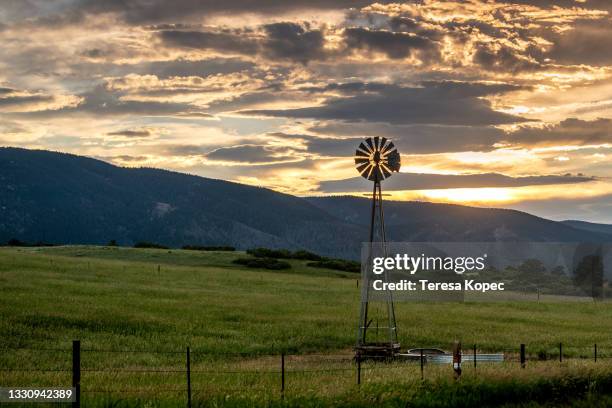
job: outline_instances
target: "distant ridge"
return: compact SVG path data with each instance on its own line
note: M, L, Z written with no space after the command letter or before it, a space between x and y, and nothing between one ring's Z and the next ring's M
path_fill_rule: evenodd
M567 220L562 222L563 224L574 228L586 231L608 234L612 236L612 225L608 224L594 223L584 221L574 220Z
M0 243L13 238L27 242L38 241L71 244L103 244L115 239L119 244L130 245L139 241L150 241L173 247L185 245L228 245L243 249L259 246L279 248L305 248L323 255L357 258L361 241L367 238L368 199L353 197L301 198L263 188L151 168L122 168L91 158L42 150L0 148ZM385 214L390 240L429 240L448 241L463 240L610 241L612 236L604 231L590 231L511 210L473 208L464 206L415 202L390 202L385 202Z

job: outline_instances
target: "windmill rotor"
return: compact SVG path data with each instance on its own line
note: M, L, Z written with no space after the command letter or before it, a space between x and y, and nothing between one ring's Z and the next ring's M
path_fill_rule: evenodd
M373 138L370 137L361 142L356 150L354 159L357 171L365 178L371 181L379 182L391 176L393 172L398 172L401 165L401 160L400 155L393 143L386 138L377 136Z

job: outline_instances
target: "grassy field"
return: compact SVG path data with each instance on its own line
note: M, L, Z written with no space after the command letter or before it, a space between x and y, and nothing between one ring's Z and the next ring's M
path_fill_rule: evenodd
M583 394L573 391L566 396L585 397L612 381L612 345L612 303L499 302L495 303L401 303L396 309L401 347L436 346L447 349L455 338L483 352L503 351L513 358L521 342L527 345L530 362L524 371L511 361L497 366L467 367L460 386L448 382L451 375L449 366L426 367L426 383L421 383L419 367L413 364L364 364L363 385L357 390L351 354L358 314L359 291L354 274L307 267L306 262L292 260L290 270L274 272L240 267L231 262L243 253L71 246L47 248L0 248L0 369L70 369L70 353L56 350L68 350L72 339L82 340L83 389L86 406L117 406L117 400L138 405L139 398L156 396L159 406L184 406L185 348L191 346L195 401L206 406L308 405L371 406L371 397L390 406L403 406L408 399L418 406L446 406L432 404L443 395L457 392L461 401L472 401L464 393L475 387L503 393L519 384L548 396L551 401L565 398L561 390L587 386ZM1 371L1 385L70 385L70 372ZM566 357L591 356L593 344L597 342L601 359L596 364L589 361L530 361L547 354L557 359L559 342L563 343ZM287 380L285 401L280 401L279 353L286 353ZM121 394L106 394L109 389L127 391Z

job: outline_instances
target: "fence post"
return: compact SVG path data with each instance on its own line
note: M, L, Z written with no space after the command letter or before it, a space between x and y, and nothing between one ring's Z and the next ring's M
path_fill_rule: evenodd
M473 347L473 361L474 367L476 370L477 364L477 353L476 344L474 344Z
M462 372L461 367L461 344L458 340L453 343L453 362L454 376L455 380L459 380Z
M594 361L597 362L597 345L595 342L594 347Z
M285 355L283 352L281 355L281 399L284 399L285 387Z
M521 344L520 347L520 358L521 368L525 368L526 363L525 365L526 360L525 355L525 344Z
M424 380L424 357L423 348L421 348L420 353L420 366L421 376L421 380Z
M75 399L72 404L73 408L80 408L80 389L81 375L80 352L80 340L73 340L72 347L72 386L75 391Z
M563 351L562 344L560 341L559 346L559 361L562 362L563 358Z
M361 356L359 355L357 355L357 385L360 385L361 383Z
M192 408L191 375L190 352L190 348L191 347L187 346L186 353L186 365L187 387L187 404L188 408Z

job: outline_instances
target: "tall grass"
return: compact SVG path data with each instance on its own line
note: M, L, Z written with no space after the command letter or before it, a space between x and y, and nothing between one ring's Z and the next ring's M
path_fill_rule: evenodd
M83 385L87 406L132 406L146 400L148 406L184 406L184 349L191 346L195 401L202 406L369 406L380 403L389 406L434 406L438 400L462 401L483 404L503 398L511 400L513 386L523 393L551 395L581 396L602 395L601 386L610 384L612 345L612 303L499 302L495 303L403 303L396 306L401 347L434 346L446 348L457 338L467 345L477 344L479 352L502 351L515 358L520 343L526 343L529 357L528 368L521 371L516 360L500 366L483 366L472 372L467 364L464 377L458 385L448 381L451 375L448 366L427 366L425 384L421 384L419 368L413 364L375 365L364 363L363 386L356 388L354 366L350 360L358 313L359 291L354 274L309 267L304 260L288 260L292 268L284 271L244 269L232 262L245 253L99 247L57 247L49 248L0 248L0 369L70 369L70 352L27 350L32 349L69 349L72 338L82 340L82 363L84 370ZM70 385L70 372L35 373L2 371L0 377L1 385ZM555 361L535 362L539 355L556 359L558 343L563 341L565 357L591 356L593 343L597 343L601 360L597 363L575 360L561 364ZM284 402L279 399L279 353L293 354L287 358L287 388ZM165 373L121 371L151 369L174 371ZM127 394L105 392L120 388L130 389ZM136 353L140 350L164 353ZM485 399L474 400L480 392Z

